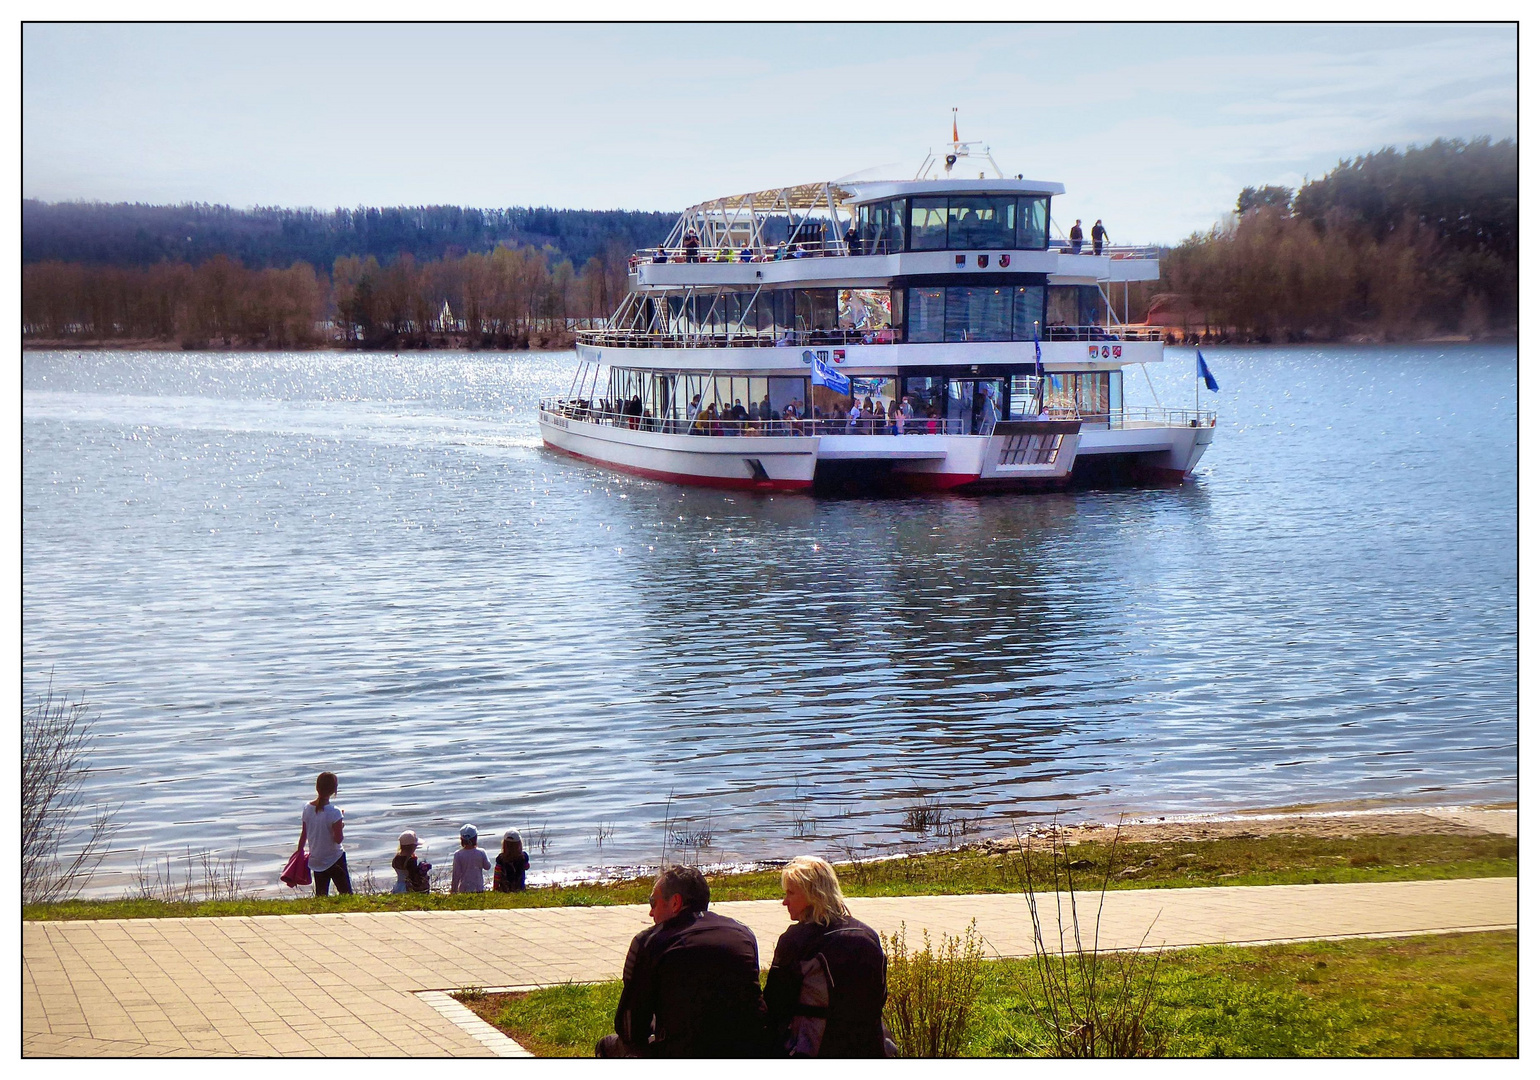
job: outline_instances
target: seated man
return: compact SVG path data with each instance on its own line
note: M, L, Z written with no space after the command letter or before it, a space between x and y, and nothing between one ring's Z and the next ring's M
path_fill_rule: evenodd
M659 875L649 901L654 926L635 935L623 966L624 985L615 1016L615 1034L605 1036L596 1046L597 1057L751 1057L763 1053L765 1009L760 990L757 943L752 931L737 921L709 912L709 887L698 869L674 866Z

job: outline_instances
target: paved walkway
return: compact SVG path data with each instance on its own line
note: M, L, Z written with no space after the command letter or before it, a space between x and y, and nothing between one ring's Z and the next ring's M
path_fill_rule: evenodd
M630 937L649 923L643 906L618 907L23 923L23 1055L490 1055L511 1050L456 1012L439 991L470 986L507 987L617 978ZM1100 931L1103 948L1154 946L1244 943L1512 928L1518 924L1517 878L1448 881L1123 891L1108 893ZM1032 928L1026 902L1020 895L853 899L855 915L885 933L905 922L910 935L958 933L974 918L992 956L1022 956L1032 952ZM764 963L788 922L774 900L713 905L755 929ZM1094 918L1096 897L1079 896L1082 928Z

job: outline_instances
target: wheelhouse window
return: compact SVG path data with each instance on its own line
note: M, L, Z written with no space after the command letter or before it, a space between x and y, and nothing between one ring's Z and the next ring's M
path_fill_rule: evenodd
M909 229L908 250L944 250L947 246L947 198L917 198L910 200Z
M1046 249L1048 241L1047 223L1048 219L1048 198L1044 196L1023 196L1018 201L1016 235L1016 244L1017 248L1037 250Z
M948 201L947 248L954 250L960 249L1009 248L1015 246L1015 227L1016 199L1009 197L983 196L953 196Z
M858 249L850 253L862 255L887 254L901 250L904 226L905 200L900 199L882 203L864 204L857 208L857 220L856 224L859 243Z

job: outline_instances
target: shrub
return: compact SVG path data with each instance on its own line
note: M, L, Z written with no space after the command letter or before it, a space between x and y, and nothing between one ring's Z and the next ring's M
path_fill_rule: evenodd
M55 902L73 899L108 851L116 808L97 803L88 822L82 823L82 786L89 771L88 754L94 739L89 706L83 700L72 703L67 696L56 696L51 681L46 693L22 714L22 826L21 851L23 903Z
M883 939L888 958L888 996L883 1013L902 1057L957 1057L982 987L982 937L977 933L976 922L971 922L961 937L942 935L939 949L933 951L928 931L922 931L923 948L912 953L907 946L904 924L896 933Z
M1139 951L1106 952L1099 948L1100 925L1106 890L1116 864L1120 830L1115 833L1101 882L1095 918L1088 946L1082 934L1072 872L1079 862L1071 860L1055 826L1050 832L1049 881L1035 881L1029 841L1024 847L1018 836L1018 855L1034 931L1034 956L1024 996L1039 1025L1049 1033L1047 1045L1036 1048L1056 1057L1153 1057L1164 1053L1164 1036L1147 1021L1161 956L1158 949L1144 979L1138 978ZM1038 885L1051 885L1057 941L1051 944L1045 932ZM1148 929L1138 948L1142 951L1150 933Z

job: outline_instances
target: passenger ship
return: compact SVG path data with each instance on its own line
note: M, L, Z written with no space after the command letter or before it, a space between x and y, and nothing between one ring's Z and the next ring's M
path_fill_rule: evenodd
M929 155L913 180L814 183L716 199L685 210L664 244L632 256L628 293L605 329L579 334L577 370L564 397L540 402L539 426L546 446L617 470L665 481L749 490L978 490L1178 482L1190 474L1214 436L1213 412L1124 406L1124 368L1164 359L1158 330L1126 324L1127 283L1158 278L1158 260L1153 250L1052 242L1052 201L1063 185L1003 176L986 148L954 138L941 158ZM962 178L960 167L987 161L995 177ZM1124 321L1117 315L1117 285L1123 284Z

